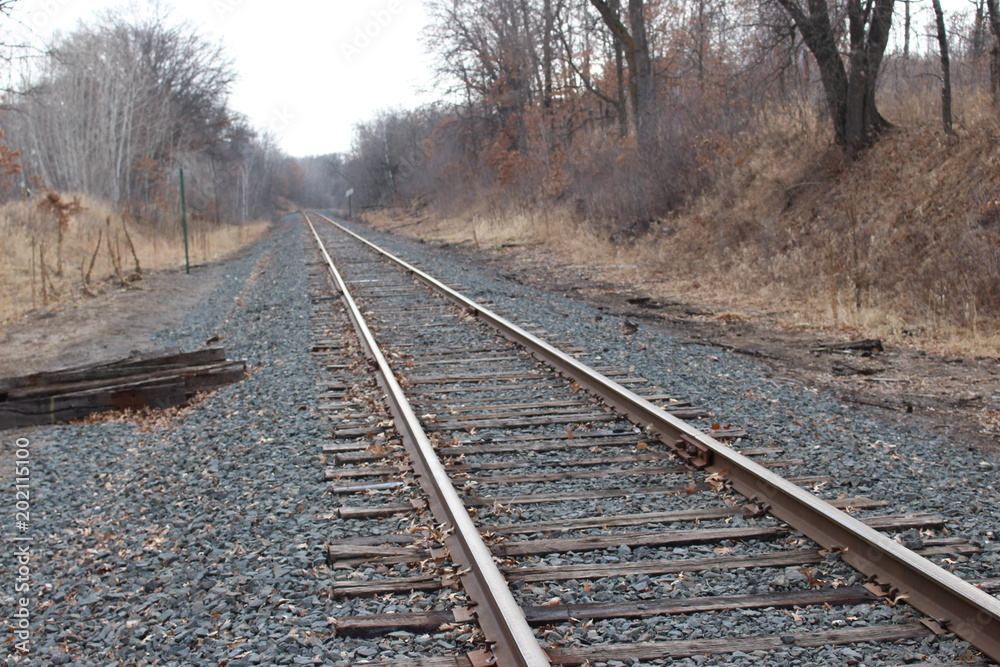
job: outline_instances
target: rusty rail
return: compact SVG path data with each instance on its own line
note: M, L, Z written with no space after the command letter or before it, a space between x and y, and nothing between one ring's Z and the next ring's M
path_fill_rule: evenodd
M771 513L801 531L824 548L839 552L844 561L882 586L887 595L900 596L943 628L965 639L992 659L1000 662L1000 601L869 527L814 495L791 483L711 437L667 413L653 404L452 289L328 217L317 214L328 222L381 254L533 354L650 430L691 464L725 475L739 493L768 508Z
M454 563L466 571L460 576L466 592L476 605L477 619L488 640L493 643L493 653L500 665L515 665L521 667L540 667L550 665L550 661L539 645L520 607L514 599L506 580L498 569L490 551L473 522L403 392L342 277L327 251L308 216L304 214L337 288L341 294L348 312L368 357L375 366L379 383L384 391L397 428L410 455L417 479L428 496L429 505L436 519L453 529L446 541Z

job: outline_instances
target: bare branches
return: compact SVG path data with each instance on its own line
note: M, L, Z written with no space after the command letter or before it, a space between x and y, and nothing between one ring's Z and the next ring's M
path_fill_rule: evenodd
M796 0L775 0L787 11L814 57L822 79L828 109L833 122L836 141L851 151L865 145L870 145L886 124L875 105L875 90L883 55L888 43L894 0L849 0L846 4L849 44L849 51L846 64L838 47L837 23L826 0L809 0L808 11Z
M220 45L203 38L191 24L170 24L164 16L135 7L106 12L96 21L56 38L25 91L12 96L10 107L15 111L4 120L28 161L27 170L39 181L60 190L84 192L125 207L134 220L159 221L177 209L176 167L183 164L190 178L189 207L195 217L241 220L272 210L282 195L294 190L294 178L277 155L275 145L262 140L243 117L230 111L227 101L236 70Z

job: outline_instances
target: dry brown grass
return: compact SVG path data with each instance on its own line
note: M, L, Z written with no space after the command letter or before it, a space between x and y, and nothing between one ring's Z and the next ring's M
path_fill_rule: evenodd
M550 215L543 211L491 211L487 209L465 211L458 215L433 215L424 217L414 216L413 211L391 208L364 211L359 217L369 224L381 229L419 238L433 239L450 243L471 243L480 248L496 247L506 244L537 243L549 238L547 231L553 224L553 218L562 212Z
M948 142L935 118L916 119L886 134L874 148L849 165L843 162L840 151L817 144L806 122L786 133L784 145L774 136L752 137L735 152L740 157L728 173L737 183L730 198L711 192L686 214L670 222L672 231L658 243L641 250L647 254L691 250L716 270L701 281L749 303L773 302L787 322L809 326L836 327L892 339L923 338L927 344L975 354L990 354L999 349L1000 279L1000 175L995 112L985 100L966 100L957 142ZM680 272L667 271L676 280Z
M957 105L958 141L947 141L939 126L935 96L919 91L910 98L898 96L883 109L898 125L853 163L846 163L840 150L828 144L828 129L809 107L795 107L772 113L755 131L736 138L719 153L725 158L707 165L711 183L700 198L675 215L655 221L650 232L631 242L611 242L609 229L577 222L570 211L558 208L493 213L478 211L443 219L430 216L420 222L384 213L370 221L410 235L476 243L483 248L508 243L543 243L566 263L605 266L618 281L670 299L713 304L716 309L740 317L768 316L789 327L821 329L916 343L928 349L978 355L1000 353L1000 148L997 112L984 96L963 96Z
M62 275L59 276L57 215L38 205L39 198L0 205L0 287L0 323L11 321L31 310L49 304L71 304L110 289L120 288L136 275L136 258L142 271L184 267L183 237L180 222L168 227L123 222L122 217L107 204L80 195L81 211L75 214L65 230L62 252ZM189 225L189 246L192 265L210 262L229 255L264 235L271 225L267 221L237 225L218 225L193 220ZM42 252L48 281L43 291ZM74 196L62 195L62 201L72 201ZM85 276L90 272L89 284L85 285Z

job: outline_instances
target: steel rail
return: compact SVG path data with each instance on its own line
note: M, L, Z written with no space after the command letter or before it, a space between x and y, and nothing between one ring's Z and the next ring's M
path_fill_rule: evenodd
M468 596L476 605L477 618L499 664L526 667L546 667L551 664L527 622L520 606L515 600L504 578L467 511L410 405L340 273L307 215L303 215L313 234L370 361L376 366L378 381L384 391L397 428L411 457L418 481L428 496L428 501L435 518L453 530L446 541L456 566L465 570L459 575Z
M317 215L389 259L475 316L582 386L628 415L694 465L723 475L730 480L734 489L802 532L825 549L838 552L844 561L885 588L886 595L903 599L935 621L946 631L957 634L995 661L1000 662L1000 600L906 548L814 495L779 476L688 424L670 415L645 399L562 352L326 216Z

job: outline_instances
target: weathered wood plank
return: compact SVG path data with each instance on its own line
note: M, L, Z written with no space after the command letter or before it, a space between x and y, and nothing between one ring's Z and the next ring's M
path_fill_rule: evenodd
M471 476L458 477L457 481L470 481L482 485L488 485L558 481L573 479L597 479L605 477L632 476L656 476L675 475L687 473L690 469L680 466L650 467L614 468L595 470L564 470L551 473Z
M463 383L468 382L477 382L481 380L496 380L500 379L523 380L529 379L552 380L559 376L552 370L544 375L537 372L533 373L527 373L521 369L507 371L499 370L490 372L434 374L416 375L409 375L405 377L404 386L414 386Z
M608 498L647 495L676 495L681 493L706 491L712 487L702 483L696 483L689 485L668 485L632 486L625 488L591 489L580 491L544 494L519 494L511 496L489 496L467 497L465 501L469 506L480 506L498 504L532 504L563 501L582 501L598 498ZM775 460L759 462L767 467L776 467L802 463L799 459Z
M821 344L811 351L815 353L826 352L854 352L858 351L877 352L884 352L883 342L879 339L860 339L844 342L837 342Z
M172 381L150 386L106 390L92 394L25 399L0 403L0 429L25 427L26 426L54 424L84 417L92 413L113 410L136 409L146 406L157 408L173 407L184 403L188 398L188 390L182 381Z
M486 363L494 363L504 361L513 361L530 359L530 355L524 354L522 355L511 355L501 356L491 355L479 357L468 357L449 359L426 359L414 358L415 367L438 366L469 366Z
M10 398L33 395L30 391L43 392L49 387L53 388L50 393L59 393L58 387L84 382L114 381L120 378L143 375L159 370L167 370L195 366L208 365L224 361L226 356L224 348L208 348L192 352L182 353L176 347L147 353L139 354L116 361L70 367L23 376L0 378L0 393L6 393ZM49 395L42 392L36 395ZM26 391L18 392L19 388Z
M789 535L793 530L786 526L772 526L708 528L634 533L619 533L608 535L591 535L569 538L554 538L504 542L492 547L494 554L500 556L517 556L586 551L615 548L623 544L633 548L644 546L649 547L682 546L728 541L773 539ZM916 515L894 515L866 518L863 522L871 527L882 530L903 530L915 527L940 526L945 522L943 518L929 514Z
M683 546L718 542L729 540L769 539L789 534L789 529L779 526L749 527L663 531L604 535L592 535L570 538L553 538L502 543L492 547L494 554L502 556L520 556L597 550L615 548L621 545L632 547L641 547Z
M409 514L414 512L415 510L412 504L389 504L370 507L341 507L336 510L338 517L345 519L358 519L379 518L391 516L397 514Z
M0 428L54 423L78 418L97 411L147 407L164 408L183 404L197 392L213 389L242 379L245 375L245 361L224 361L225 351L221 348L210 348L194 352L171 354L164 356L138 355L113 363L79 367L3 380L8 388L0 393Z
M502 557L532 555L613 548L625 544L631 547L646 546L679 546L717 542L728 540L771 539L787 535L792 531L786 526L763 526L759 527L703 529L633 533L562 538L537 539L517 542L503 542L490 546L494 555ZM417 549L418 536L399 534L395 535L347 538L330 542L327 557L342 567L349 565L361 565L373 559L383 563L412 562L430 557L426 549ZM895 531L916 527L939 526L945 522L943 518L929 514L868 516L865 520L866 525L880 530ZM943 538L934 541L933 546L957 545L965 548L966 542L960 538ZM401 507L406 510L413 509L406 506Z
M377 637L391 632L402 631L415 632L435 632L441 625L456 623L456 614L451 611L436 611L434 612L387 614L372 614L360 616L348 616L334 619L337 636L367 638Z
M407 593L418 590L432 590L449 587L438 576L420 576L416 577L387 579L376 581L336 581L331 584L330 592L334 595L340 597L374 595L389 593Z
M531 451L539 452L558 451L564 449L574 449L600 447L623 447L634 446L642 438L633 434L601 438L588 438L584 436L554 440L555 436L550 434L540 437L546 439L541 442L504 440L498 444L487 442L483 444L450 446L446 443L440 443L437 448L440 456L450 456L505 453ZM339 465L375 460L379 459L366 453L339 455L336 460Z
M572 392L562 392L546 396L544 400L524 402L521 397L493 397L477 399L465 399L457 406L448 406L448 414L460 414L503 409L513 410L551 408L560 408L598 405L595 399ZM440 404L435 401L413 401L413 406L423 412L437 408Z
M607 412L595 412L595 405L582 408L574 408L514 411L481 415L471 415L450 419L451 415L442 415L442 420L422 419L426 431L460 430L490 428L498 428L594 421L599 417L601 421L612 421L617 418ZM338 432L374 426L371 422L347 422L348 419L369 416L371 412L357 415L346 414L341 417L346 421L338 426Z
M583 501L587 500L648 495L674 495L691 491L704 491L709 489L709 485L701 484L695 484L690 487L686 485L653 485L643 487L639 486L626 488L590 489L582 491L562 492L530 495L522 494L507 496L495 496L463 497L463 501L467 506L478 507L491 507L497 503L504 505L536 504L541 503L567 501Z
M369 536L354 536L337 539L333 544L339 545L358 546L370 545L374 546L390 544L399 544L406 545L415 543L419 536L408 533L400 533L398 534L375 535Z
M400 465L393 467L377 467L373 466L369 467L346 468L329 468L325 469L324 474L326 480L331 481L343 479L353 479L367 477L383 477L399 475L409 470L409 466Z
M738 515L749 517L754 515L755 511L741 507L723 507L686 510L589 517L551 521L527 522L511 524L497 524L481 526L482 531L498 534L523 534L539 532L581 530L596 528L617 527L652 524L665 524L688 521L703 521L723 519ZM886 502L857 497L829 502L836 507L846 507L869 508L886 506Z
M823 558L817 551L808 549L771 552L749 556L700 558L663 561L649 561L630 563L572 565L517 567L501 567L509 581L541 581L575 579L593 579L611 576L625 576L635 574L668 574L709 569L715 567L722 569L772 567L784 567L820 563ZM913 550L918 554L925 556L973 553L979 550L973 545L953 545L949 544Z
M63 387L68 390L53 394L41 394L15 398L9 395L7 400L0 403L0 405L29 405L33 402L43 405L49 398L84 398L92 396L100 396L104 393L164 385L180 382L184 383L190 393L227 384L235 379L241 379L245 373L246 365L241 361L225 361L212 364L174 369L169 369L127 378L117 378L110 384L102 382L93 386L85 386L81 383Z
M801 647L814 647L862 642L887 642L925 637L932 633L923 623L912 623L870 626L813 632L790 633L786 635L761 635L750 637L702 638L695 640L680 640L661 642L647 642L632 644L604 644L595 646L563 649L548 649L547 653L553 664L573 666L612 660L625 656L642 660L653 660L663 658L678 658L699 655L719 654L787 649L790 644ZM794 641L787 641L790 636Z
M427 550L415 546L361 545L349 545L341 544L331 544L328 550L328 558L332 561L351 559L355 558L362 559L381 559L391 557L402 557L404 562L418 561L426 557Z
M595 406L600 404L598 400L588 395L582 395L578 392L567 392L548 394L545 398L530 402L520 402L521 399L514 397L498 397L463 399L460 406L448 406L449 414L460 414L495 409L520 409L553 408L584 406ZM413 405L423 411L434 408L439 403L432 401L414 401ZM682 408L693 407L690 401L676 401L668 404L667 408Z
M323 453L353 452L366 450L372 443L367 440L359 439L354 441L342 442L330 442L322 444L322 449Z
M462 410L458 409L443 415L447 420L442 419L440 423L455 422L484 421L524 417L552 415L565 415L594 413L603 407L592 402L576 402L564 401L570 404L563 406L552 404L527 404L523 407L493 404L471 409ZM667 406L664 410L681 419L693 419L711 416L710 412L701 408L688 406Z
M635 427L635 431L610 430L582 431L573 431L561 436L557 434L527 434L505 435L495 434L458 437L458 445L472 445L494 443L525 442L546 441L559 442L583 438L611 438L629 435L637 440L650 441ZM747 433L743 428L726 428L722 429L705 429L703 432L719 440L743 438L749 437Z
M476 414L454 414L450 413L439 415L441 418L439 422L431 422L432 424L454 422L487 421L551 415L574 415L599 413L601 406L591 403L584 403L579 405L562 407L545 405L523 408L511 407L504 405L498 405L467 412L476 412Z
M609 465L627 463L636 463L669 460L674 460L675 456L668 452L620 456L596 457L554 461L544 463L531 459L511 460L496 462L466 463L455 465L445 465L446 470L453 473L482 471L483 470L508 470L548 468L569 470L576 467L586 467L605 464ZM443 453L447 454L449 450L444 448Z
M588 423L621 421L628 420L625 416L609 412L596 412L591 410L567 412L553 411L535 416L520 416L480 418L479 417L456 420L424 423L424 428L429 432L440 432L476 429L496 429L519 428L528 426ZM707 413L699 409L678 409L675 415L681 418L689 418L693 416L702 416Z
M414 658L408 657L401 660L388 660L372 663L373 667L475 667L468 656L464 655L458 655L456 656L434 657L428 657Z
M625 576L637 574L672 574L718 568L723 569L771 567L786 567L819 563L823 559L815 549L797 549L763 553L750 556L725 556L706 558L695 558L625 563L545 566L515 567L511 566L502 568L508 580L522 582L577 579L594 579L612 576Z
M644 600L640 602L623 602L537 606L525 607L523 611L529 623L539 625L586 619L638 618L742 609L801 607L812 605L842 606L874 602L879 599L861 585L837 589L825 589L728 596L710 596L680 599ZM433 611L398 614L377 614L342 617L335 620L338 636L346 636L370 638L399 630L414 632L435 632L441 625L459 622L454 611Z
M407 485L407 482L401 481L395 481L393 482L387 482L364 484L347 485L329 488L329 493L341 495L346 494L362 493L370 491L380 491L395 490Z
M428 433L439 432L491 429L508 429L532 426L563 425L572 425L586 423L623 421L625 417L606 412L576 412L569 414L552 414L505 419L488 419L436 422L426 422L422 424ZM385 431L391 427L372 424L347 423L334 431L334 437L353 437L371 435Z

